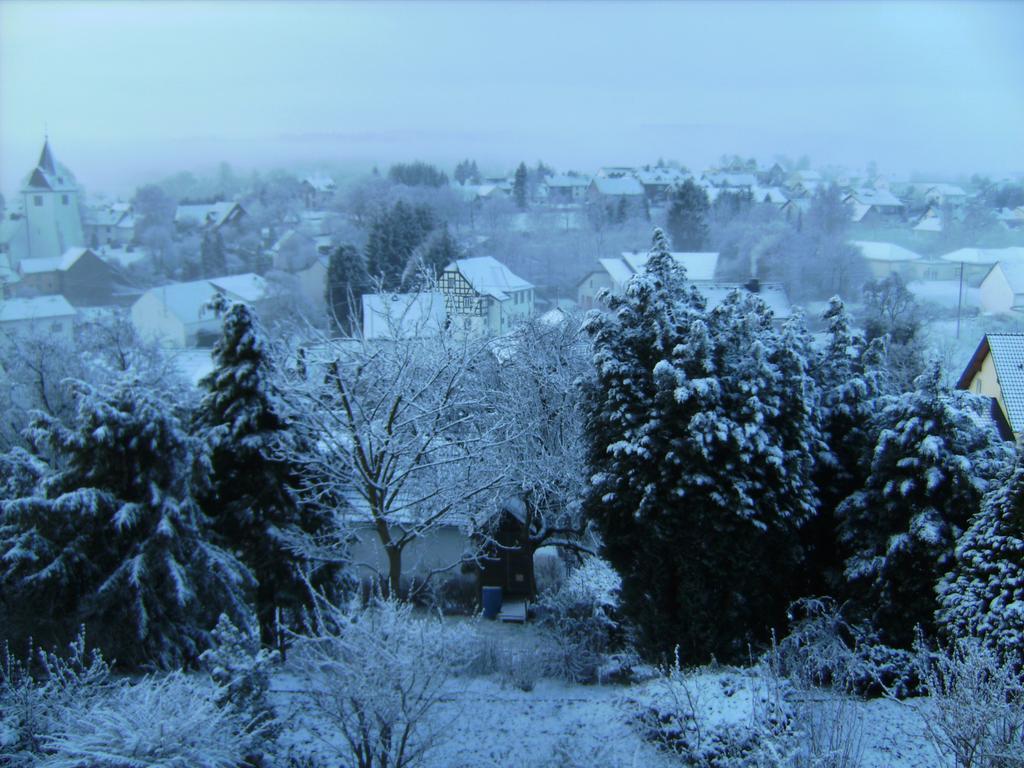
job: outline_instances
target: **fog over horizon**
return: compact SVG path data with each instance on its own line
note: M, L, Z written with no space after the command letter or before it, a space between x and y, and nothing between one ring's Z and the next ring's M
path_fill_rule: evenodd
M419 158L448 167L461 158L474 157L486 172L505 173L523 160L587 172L603 165L649 163L663 156L700 170L728 152L760 159L808 155L816 167L839 164L858 170L874 160L881 170L900 175L922 172L949 178L979 172L999 177L1024 172L1024 5L1017 3L557 3L429 3L27 2L0 1L0 187L9 198L36 161L46 131L58 157L88 190L127 195L138 185L181 170L201 172L227 160L240 172L286 167L361 171Z

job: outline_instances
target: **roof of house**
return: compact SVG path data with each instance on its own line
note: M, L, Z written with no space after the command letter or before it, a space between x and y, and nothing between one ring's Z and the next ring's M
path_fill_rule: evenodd
M653 168L651 169L641 169L636 172L636 178L644 185L651 185L682 184L687 178L692 178L692 174L686 173L678 169L672 168Z
M722 187L751 187L756 186L757 180L755 174L745 173L716 172L704 175L706 179L715 186Z
M962 248L940 256L943 260L961 263L984 265L992 265L998 262L1013 260L1024 260L1024 247L1017 246L998 249L970 248Z
M90 249L82 247L69 248L61 257L33 258L22 259L19 263L19 269L22 274L37 274L58 271L65 271L71 268L85 253L90 252Z
M583 176L556 175L547 178L544 183L548 187L585 187L589 185L591 181L589 177Z
M872 261L893 262L906 262L919 260L921 255L908 249L893 243L870 241L858 241L851 241L851 243L860 248L864 258Z
M714 280L719 256L719 252L672 252L671 255L676 263L685 268L687 272L687 276L691 281L706 280ZM636 273L644 269L650 256L649 252L622 252L622 259L630 268L632 273Z
M967 194L965 190L959 186L946 183L938 183L934 184L928 184L925 194L935 192L943 196L966 196Z
M331 192L336 189L336 185L333 179L328 175L322 172L318 172L306 176L302 181L308 184L317 192Z
M1024 262L1011 260L997 262L989 271L983 281L988 280L989 276L998 271L1002 273L1015 296L1024 295ZM1020 303L1014 300L1013 309L1021 309Z
M792 306L782 283L772 282L759 282L754 292L768 307L772 312L776 320L787 320L792 314ZM750 284L735 282L713 281L695 281L694 284L707 302L707 309L712 310L721 304L734 291L751 290Z
M1017 434L1024 432L1024 333L989 333L984 336L956 385L960 389L967 389L980 369L986 357L991 354L996 372L997 380L1012 431Z
M490 296L500 301L508 300L510 292L532 289L533 285L515 274L499 261L489 256L484 256L457 260L446 265L445 272L457 271L466 279L477 293Z
M218 227L225 223L229 216L233 213L235 209L240 207L237 202L226 201L210 204L193 204L177 205L174 221L179 224L197 224L202 226L208 224Z
M592 182L597 192L603 195L616 196L621 196L644 195L644 190L642 185L634 176L619 176L617 177L595 177Z
M925 216L912 228L916 231L927 232L939 232L943 231L943 226L941 217L932 215L933 216Z
M850 193L847 197L857 203L881 207L903 207L904 203L889 191L885 189L861 188Z
M423 293L401 294L387 293L383 294L362 294L363 332L367 340L403 338L415 338L434 335L444 329L447 319L444 294L438 293Z
M38 190L63 191L77 191L74 175L66 167L55 161L47 139L45 139L39 160L36 167L28 174L23 183L23 189L27 191Z
M213 316L205 307L216 292L224 292L230 298L246 302L255 302L268 296L268 285L261 276L251 273L235 275L181 283L176 283L149 289L143 297L152 294L174 315L185 324L196 323Z
M0 300L0 322L12 322L30 320L35 320L74 316L76 311L63 295L49 295L31 298L16 298Z
M778 187L763 187L755 186L751 188L751 193L755 202L766 202L776 204L783 204L787 202L788 198Z

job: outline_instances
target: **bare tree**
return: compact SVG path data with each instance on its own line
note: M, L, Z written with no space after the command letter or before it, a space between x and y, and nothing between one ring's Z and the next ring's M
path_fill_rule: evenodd
M494 412L490 401L473 382L488 350L484 341L455 338L427 316L410 317L406 311L402 328L393 327L390 339L321 339L304 354L304 361L279 381L279 389L298 415L299 444L307 446L295 460L305 468L307 496L319 503L341 508L341 523L372 528L387 558L386 591L393 596L401 595L402 557L407 545L451 525L460 525L494 507L494 492L505 479L502 470L482 471L484 455L509 432L501 414ZM462 561L457 560L431 572L453 569Z

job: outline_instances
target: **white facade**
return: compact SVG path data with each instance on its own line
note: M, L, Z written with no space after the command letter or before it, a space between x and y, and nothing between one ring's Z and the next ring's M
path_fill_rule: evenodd
M70 342L73 337L73 325L77 312L62 295L52 295L29 298L0 299L0 333L7 335L34 334L44 334L51 337L58 337Z
M446 310L452 324L453 331L470 335L500 336L508 332L518 323L533 315L535 301L533 285L517 275L492 257L474 257L449 263L442 274L439 286L445 297Z
M1014 311L1024 310L1024 264L1006 263L1001 262L994 265L982 281L978 293L980 308L984 313L1008 313Z

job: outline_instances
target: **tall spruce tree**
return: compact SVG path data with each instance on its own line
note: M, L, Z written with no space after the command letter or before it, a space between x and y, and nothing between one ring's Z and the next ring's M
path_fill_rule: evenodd
M610 297L610 313L593 318L589 325L595 348L596 379L586 387L592 480L585 507L601 533L607 556L623 577L623 600L649 648L668 653L677 643L686 661L741 657L749 641L767 638L769 629L782 622L797 561L796 528L814 513L816 500L810 476L812 458L820 443L814 414L815 394L802 354L810 343L797 323L781 337L773 328L771 315L760 298L736 293L713 312L705 312L704 302L670 254L664 236L657 230L646 270L632 279L623 297ZM775 575L771 585L762 577L766 569Z
M109 656L128 666L147 664L171 667L194 661L206 645L219 615L226 612L239 627L253 625L245 594L251 584L251 573L232 555L207 539L207 522L192 497L206 484L205 462L169 405L140 383L129 378L104 391L78 385L76 413L67 425L39 414L28 431L37 450L47 456L51 466L32 494L4 501L0 509L0 582L9 601L32 613L33 632L38 639L69 639L83 623L91 640Z
M378 215L371 224L366 247L366 267L371 278L380 278L384 290L398 290L401 286L401 280L415 249L423 242L434 226L433 213L427 205L412 206L399 199L390 210Z
M938 588L940 605L937 617L938 624L948 639L971 637L978 638L1019 670L1024 670L1024 467L1019 454L1008 477L1002 479L985 497L980 511L974 517L955 548L956 565L942 580Z
M226 259L223 239L218 229L214 229L204 232L200 249L200 263L202 275L206 277L214 277L224 275L227 270Z
M521 210L527 209L528 195L528 170L525 163L520 163L514 175L513 188L513 195L516 205Z
M666 226L674 248L680 251L699 251L704 248L708 235L708 217L710 206L706 192L691 179L687 179L682 185L676 187L672 195L667 216Z
M362 255L355 246L345 244L334 249L329 258L325 290L326 305L333 324L342 332L351 334L358 332L361 324L361 296L371 290L372 286Z
M282 403L272 395L269 381L272 363L262 331L253 310L244 303L228 304L222 297L215 306L223 315L223 331L213 350L214 370L199 382L206 392L195 414L195 422L209 448L213 484L201 500L221 544L237 554L256 577L256 608L262 642L270 646L277 638L277 610L305 606L308 591L302 575L313 571L313 565L296 554L295 542L305 534L318 534L325 522L319 512L297 500L298 469L280 456L296 453Z
M845 572L853 606L860 618L870 621L886 643L909 648L918 624L929 634L934 631L937 580L953 566L954 546L981 504L982 497L1013 455L995 432L985 399L967 392L943 390L938 364L919 378L917 391L881 398L870 427L872 437L861 459L866 475L865 485L841 503L836 512L845 558Z

